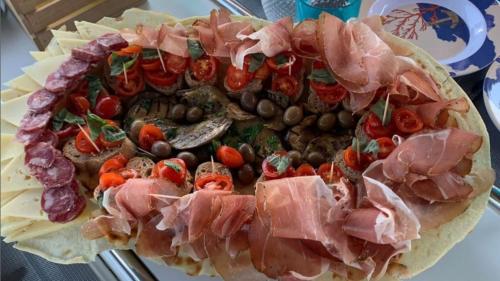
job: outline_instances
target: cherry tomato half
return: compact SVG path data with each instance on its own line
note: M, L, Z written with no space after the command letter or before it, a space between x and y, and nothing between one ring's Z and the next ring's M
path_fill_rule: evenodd
M112 187L118 186L122 184L126 181L124 177L117 173L113 172L107 172L109 173L104 173L100 176L99 180L99 184L102 189L106 189Z
M189 60L186 58L179 56L171 54L168 54L166 61L166 70L172 73L176 74L180 74L184 73L187 68Z
M311 165L307 163L303 163L296 169L295 176L311 176L316 175L316 172L312 165Z
M284 52L276 56L269 58L266 59L266 62L272 71L282 75L296 74L297 73L301 70L302 66L302 60L300 57L296 56L291 52ZM277 57L282 57L287 62L281 63L281 64L277 62ZM289 62L295 60L291 67L291 72L290 69Z
M215 174L208 174L196 180L195 185L195 189L198 190L203 190L201 189L210 190L215 190L232 191L233 189L233 185L232 180L230 176Z
M394 131L394 127L392 122L390 122L387 126L383 126L381 121L375 113L371 112L370 112L367 117L363 125L364 130L365 132L370 138L375 139L383 137L391 137Z
M414 112L408 109L404 108L398 108L393 112L392 117L393 121L400 132L407 134L415 133L423 129L423 122L418 115Z
M327 185L328 184L332 184L339 181L340 179L343 175L342 171L336 166L334 164L332 169L332 163L324 163L319 166L317 173L321 176L321 177Z
M367 167L373 160L370 156L364 153L359 153L359 160L358 158L358 154L354 149L353 151L352 146L349 146L348 148L344 150L343 158L345 165L352 169L359 171Z
M158 86L170 86L174 84L177 80L178 76L179 75L168 72L169 71L165 72L163 70L157 70L153 71L146 71L145 74L145 78L151 83Z
M270 163L268 159L273 156L271 155L266 158L262 163L262 170L265 177L268 180L283 178L287 177L291 177L295 175L295 171L293 167L291 165L291 161L289 161L289 165L287 169L283 172L282 173L278 173L277 169ZM273 155L282 156L286 156L288 152L284 151L279 151L274 153L273 154Z
M170 158L172 159L163 160L158 162L153 169L152 173L152 177L157 177L166 179L171 181L178 185L182 185L185 182L187 171L185 163L182 159L176 158Z
M102 118L106 119L110 119L120 114L122 110L122 106L120 100L117 96L104 96L100 98L99 98L96 104L94 111L94 113Z
M255 73L252 73L248 72L248 65L245 64L243 68L244 69L237 69L235 66L231 65L228 67L225 79L227 85L231 90L236 91L243 89L244 87L248 85L253 78L254 74Z
M219 161L226 166L230 168L237 168L241 167L244 163L244 160L242 154L236 149L232 147L225 145L223 145L218 148L216 152L216 156Z
M86 96L87 96L86 92L85 94L75 93L77 94L70 94L68 97L67 102L67 106L68 110L74 114L79 115L85 115L90 108L90 103Z
M392 140L391 138L387 137L381 137L383 138L379 138L376 140L379 146L379 151L377 155L378 160L379 159L383 159L387 157L396 147L396 146Z
M282 75L274 78L272 82L272 90L278 92L280 92L289 97L293 97L297 95L299 90L299 83L297 79L295 77L287 75Z
M204 56L196 60L191 60L190 68L196 80L201 81L210 81L216 74L218 66L217 60L214 57L210 56Z
M92 142L99 147L98 140L94 141L90 140L87 136L90 136L90 131L88 127L84 127L85 133L81 129L79 132L76 136L75 141L75 146L76 148L79 152L88 154L91 153L97 153L97 149L95 147L92 143Z
M128 160L127 158L120 154L117 155L105 161L101 166L99 171L99 175L110 172L114 172L124 168Z
M332 84L328 84L320 82L314 80L310 80L310 85L312 89L313 89L320 100L330 105L334 105L343 100L347 96L348 92L345 88L338 83Z
M159 140L165 140L165 137L163 133L160 128L152 124L146 124L140 129L138 140L140 148L150 151L153 144L155 142Z

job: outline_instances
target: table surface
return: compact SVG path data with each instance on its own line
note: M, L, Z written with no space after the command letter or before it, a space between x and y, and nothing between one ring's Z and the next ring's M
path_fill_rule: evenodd
M446 280L465 281L476 280L489 281L498 280L498 266L500 266L500 256L497 251L500 247L500 240L498 236L500 232L500 226L498 214L488 208L476 228L464 241L460 243L432 268L412 280L416 281L433 280ZM23 31L11 13L6 13L1 16L1 80L2 84L15 77L22 74L21 67L29 65L34 62L28 52L37 48ZM184 17L208 14L210 10L216 7L210 0L189 1L196 5L187 5L185 0L151 0L147 3L142 5L141 8L167 12L178 17ZM492 160L494 168L497 172L496 185L500 185L500 133L496 129L487 115L481 95L476 93L474 103L482 115L489 132L492 146ZM7 273L20 269L33 268L36 263L38 270L45 268L49 263L44 264L42 259L28 254L16 264L6 264L5 260L10 257L6 253L16 251L2 242L2 261L5 266L2 271L2 279L9 280ZM147 265L159 280L196 280L205 281L217 279L205 277L189 277L178 271L145 260ZM68 280L68 273L78 271L91 277L86 266L81 266L60 266L57 271ZM254 10L257 14L262 15L262 9L258 0L243 1L249 9ZM54 276L40 274L35 278L29 278L29 275L24 275L18 280L45 280L44 276ZM465 79L463 86L476 92L480 85L472 85ZM51 280L64 280L56 278Z

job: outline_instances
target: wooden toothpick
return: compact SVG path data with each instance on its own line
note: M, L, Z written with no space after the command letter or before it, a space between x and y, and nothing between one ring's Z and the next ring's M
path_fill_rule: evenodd
M215 165L214 160L212 155L211 157L211 162L212 170L212 174L215 174Z
M85 136L90 142L95 149L96 149L99 154L100 152L100 150L96 144L92 139L87 133L81 125L77 123L77 125L82 132Z
M333 181L333 174L334 168L333 170L334 166L334 162L332 160L330 170L330 178L329 178L332 183Z
M359 164L361 161L360 151L360 147L359 140L357 140L356 142L356 146L357 160Z
M125 80L125 84L128 84L128 80L126 68L124 63L122 63L124 76Z
M387 116L388 107L389 105L389 100L390 92L388 92L386 99L385 108L384 106L384 111L383 115L382 124L385 124L385 120Z
M160 49L159 48L159 47L156 48L161 64L162 68L164 72L167 72L164 61L163 60Z

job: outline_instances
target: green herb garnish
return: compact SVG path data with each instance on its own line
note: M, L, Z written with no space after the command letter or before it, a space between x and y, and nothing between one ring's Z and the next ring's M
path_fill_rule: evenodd
M274 152L280 149L281 143L279 139L276 135L271 135L266 141L267 144L270 151Z
M322 68L320 69L313 69L311 73L308 77L308 79L327 84L333 84L337 82L326 68Z
M278 67L285 64L289 63L289 57L283 54L279 54L275 56L274 59L276 63L276 64Z
M52 126L55 131L57 131L61 130L64 124L64 123L85 125L85 120L81 117L74 114L70 112L66 109L65 108L61 110L52 118Z
M87 117L87 124L89 128L90 132L90 136L92 140L96 140L99 136L101 132L101 128L105 125L107 125L106 121L100 117L92 113L88 112Z
M88 91L87 96L92 108L95 108L97 99L99 94L102 90L103 86L98 76L87 76L88 86Z
M153 49L143 49L142 54L143 59L147 60L151 60L159 58L158 51L159 50Z
M251 57L248 71L252 73L259 69L262 66L266 59L266 56L262 53L255 53L257 54L253 54L249 57Z
M279 175L283 174L288 168L290 164L290 160L288 156L284 155L285 156L273 154L269 156L266 159L270 165L272 165L277 171Z
M110 75L113 76L117 76L123 73L124 68L127 69L134 65L138 57L137 55L131 56L120 56L113 52L111 56L111 67L110 65L111 70Z
M254 125L243 129L242 131L241 138L243 142L248 143L250 144L254 142L257 136L261 131L263 128L264 127L262 123L258 123Z
M376 155L379 153L380 149L380 147L377 141L373 139L366 145L367 146L363 149L363 153L370 153Z
M198 40L188 39L187 42L188 48L188 52L190 56L193 60L195 60L203 56L204 52L203 48L202 48L201 44Z
M384 121L382 125L386 127L389 123L392 117L392 107L389 103L387 110L387 112L385 120L383 120L383 118L385 107L386 102L382 99L381 99L374 104L370 107L370 111L374 113L381 121Z
M125 139L126 135L126 134L123 130L118 127L110 125L111 124L107 124L101 127L101 131L103 134L105 140L109 142L116 142Z
M356 151L359 149L361 151L363 151L367 144L367 140L365 139L360 139L355 137L352 139L352 143L351 145L353 150Z
M163 162L165 166L170 168L177 172L180 172L181 170L181 168L176 164L169 161L165 161Z

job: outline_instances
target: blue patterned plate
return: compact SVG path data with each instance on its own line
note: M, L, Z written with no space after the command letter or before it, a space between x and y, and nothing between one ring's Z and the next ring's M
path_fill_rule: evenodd
M493 122L499 131L500 129L500 58L497 58L493 63L487 73L483 86L483 99L488 113Z
M373 15L377 14L385 16L384 25L385 29L395 35L410 41L426 50L444 65L445 65L451 76L457 77L473 73L490 65L500 53L500 5L494 0L376 0L363 1L360 16Z

